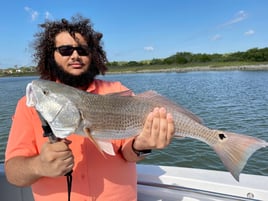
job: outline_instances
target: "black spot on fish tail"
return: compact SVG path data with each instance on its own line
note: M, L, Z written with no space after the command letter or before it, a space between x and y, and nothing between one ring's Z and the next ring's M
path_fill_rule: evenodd
M227 137L226 136L224 133L220 133L219 136L220 139L223 140Z

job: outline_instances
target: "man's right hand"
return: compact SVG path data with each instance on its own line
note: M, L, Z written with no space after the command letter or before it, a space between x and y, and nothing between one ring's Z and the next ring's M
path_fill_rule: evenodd
M71 150L69 147L70 141L66 139L61 140L61 141L54 143L46 142L48 143L43 144L40 155L39 156L39 170L38 174L49 177L63 176L64 175L71 171L74 165L74 158Z

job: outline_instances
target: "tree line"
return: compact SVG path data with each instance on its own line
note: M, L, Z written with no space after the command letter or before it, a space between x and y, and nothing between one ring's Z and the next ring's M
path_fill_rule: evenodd
M112 67L123 66L131 67L131 66L154 65L161 65L184 64L191 64L210 63L215 62L213 63L234 62L268 62L268 47L266 48L253 48L243 52L237 52L225 54L220 54L216 53L212 54L200 53L195 54L190 52L178 52L175 54L166 58L161 59L157 58L151 59L153 60L140 61L136 61L120 62L116 61L110 62L109 61L108 66Z
M107 65L111 71L132 69L131 70L142 67L147 66L151 68L154 66L167 66L167 69L169 65L183 66L206 65L223 64L225 65L229 63L233 64L234 63L255 63L268 62L268 47L264 48L253 48L243 52L238 52L222 54L214 53L215 54L199 53L194 54L190 52L178 52L175 54L166 58L155 58L150 60L136 61L118 61L108 62ZM35 74L36 72L36 66L22 66L14 65L16 66L5 69L0 69L0 76L6 75Z

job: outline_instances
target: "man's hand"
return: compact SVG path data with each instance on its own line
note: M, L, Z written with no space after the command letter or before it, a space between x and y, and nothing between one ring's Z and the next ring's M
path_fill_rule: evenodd
M32 184L42 177L46 176L49 177L63 176L71 171L74 165L74 158L72 152L68 146L71 142L65 139L63 140L52 144L49 142L43 144L41 151L39 155L29 157L19 156L14 157L8 160L5 164L5 168L6 176L9 182L17 186L23 187L28 186Z
M146 120L144 127L142 131L135 139L133 146L136 150L157 149L162 149L169 145L174 134L175 129L172 115L169 112L168 114L165 108L155 108L154 111L149 114Z
M43 176L53 177L58 176L62 176L66 174L71 171L74 165L74 158L72 152L68 146L71 142L65 139L63 140L52 144L49 142L45 143L42 148L39 157L39 174Z

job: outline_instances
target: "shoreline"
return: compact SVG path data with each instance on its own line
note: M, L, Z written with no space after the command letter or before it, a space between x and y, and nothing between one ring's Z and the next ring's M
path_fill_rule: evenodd
M142 73L176 73L204 71L268 71L268 64L255 64L253 65L248 65L218 66L204 66L184 67L175 67L173 66L169 68L149 69L143 69L139 70L135 69L131 70L113 71L109 71L109 69L106 73L106 75L113 74L126 74L131 73L129 74ZM36 73L15 73L17 74L0 75L0 78L11 77L15 77L34 76L38 76L38 74Z
M212 66L201 66L189 67L175 68L177 67L158 69L153 69L135 70L117 71L111 72L107 71L107 74L116 74L135 73L150 73L169 72L173 72L177 73L184 72L205 71L234 71L238 70L243 71L264 71L268 70L268 64L261 64L259 65L251 65L231 66L222 66L218 67Z

